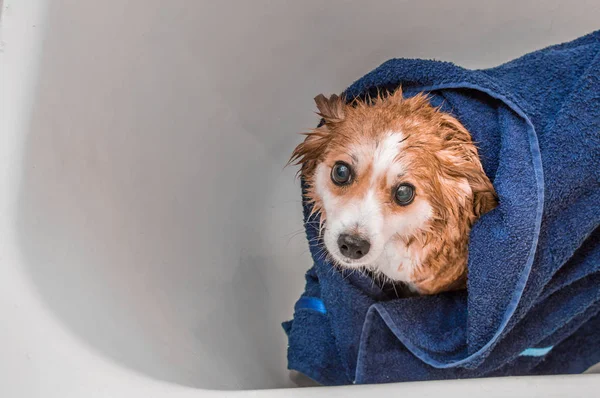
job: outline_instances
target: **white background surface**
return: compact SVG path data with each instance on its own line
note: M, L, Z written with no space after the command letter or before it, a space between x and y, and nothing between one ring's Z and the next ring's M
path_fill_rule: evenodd
M546 45L569 40L599 28L599 1L375 1L367 7L364 1L182 1L4 0L0 41L0 351L0 397L208 396L219 393L199 389L235 390L289 386L285 357L285 337L278 323L290 317L310 261L301 225L300 196L293 169L282 169L301 132L315 125L312 98L319 93L339 92L360 76L393 56L447 59L468 67L489 67ZM480 392L490 396L540 396L593 395L600 386L598 376L569 377L394 385L345 389L266 391L259 395L288 396L345 396L397 392L434 396Z

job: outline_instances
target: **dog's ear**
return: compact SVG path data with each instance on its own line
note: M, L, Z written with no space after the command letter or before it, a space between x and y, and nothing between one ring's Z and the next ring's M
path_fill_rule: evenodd
M473 211L475 216L479 217L492 210L497 206L498 202L496 193L492 184L480 165L471 168L467 168L464 173L473 193ZM476 163L479 163L478 158Z
M304 141L297 146L294 150L288 164L302 165L299 173L306 178L312 177L312 176L317 165L324 155L327 147L330 141L331 131L324 125L306 133L302 133L307 136Z
M322 93L314 98L318 110L317 114L326 122L321 126L316 128L310 132L304 133L306 136L305 140L295 148L289 161L288 164L301 164L301 172L304 177L311 177L318 163L321 159L331 139L333 124L343 121L345 115L344 111L345 103L343 99L335 94L327 98Z
M344 108L344 99L334 94L328 98L323 95L324 94L320 94L314 98L314 100L319 111L318 114L320 116L324 119L326 124L329 123L335 123L340 122L344 119L345 115Z
M455 118L447 114L443 114L440 130L444 141L444 153L451 158L456 168L452 173L454 177L466 179L472 191L473 197L473 211L475 216L479 217L495 208L498 203L494 187L483 169L476 146L473 142L469 133L463 125Z

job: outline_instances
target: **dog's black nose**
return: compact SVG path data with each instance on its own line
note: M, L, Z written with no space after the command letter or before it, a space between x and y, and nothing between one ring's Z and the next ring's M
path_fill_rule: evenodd
M366 255L369 251L370 247L370 242L367 240L357 235L345 234L341 234L338 239L337 243L341 254L348 258L353 259L359 259Z

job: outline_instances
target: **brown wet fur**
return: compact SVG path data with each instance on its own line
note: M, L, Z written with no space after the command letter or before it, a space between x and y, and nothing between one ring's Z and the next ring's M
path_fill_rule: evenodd
M324 121L323 125L306 134L306 138L294 151L290 161L301 165L301 173L308 186L307 198L314 206L313 211L320 213L322 222L326 222L326 215L314 186L315 168L323 161L331 168L335 162L341 160L351 164L353 160L349 148L369 144L377 146L382 134L391 131L401 131L404 137L403 146L397 159L407 166L407 174L401 178L415 185L418 198L427 200L434 212L427 224L409 236L398 236L396 244L403 245L420 252L421 262L412 276L412 284L420 294L433 294L445 291L465 288L467 279L468 240L471 227L480 216L496 207L497 199L493 186L483 171L476 148L469 133L456 118L431 106L427 97L421 94L409 99L404 99L400 88L393 93L347 103L341 98L334 95L329 98L319 95L315 99L320 115ZM350 187L339 187L332 184L329 188L332 193L343 198L363 194L368 187L369 164L366 169L361 171L362 180L358 178ZM389 212L407 211L408 207L398 206L390 200L388 187L382 182L379 201L386 204ZM467 193L461 187L466 182L470 188Z

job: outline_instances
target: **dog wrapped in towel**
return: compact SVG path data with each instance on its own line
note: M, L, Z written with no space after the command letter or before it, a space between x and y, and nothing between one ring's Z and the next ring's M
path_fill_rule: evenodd
M600 361L600 153L600 30L566 44L549 47L488 70L468 70L446 62L402 59L391 59L353 84L343 95L348 99L364 97L382 90L392 91L401 86L407 98L425 91L433 104L456 117L474 137L484 169L498 195L499 205L476 222L470 234L467 289L434 295L400 298L374 283L367 275L340 270L322 256L318 222L308 221L312 206L304 200L305 227L315 265L306 273L306 288L295 307L294 319L283 324L289 339L288 357L289 367L324 385L358 384L513 375L579 373Z

